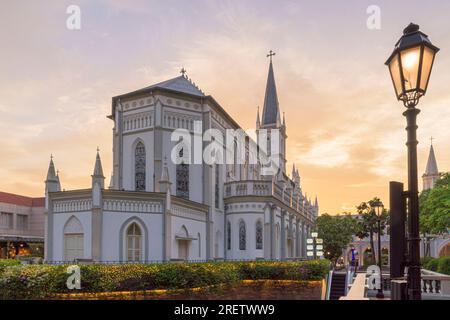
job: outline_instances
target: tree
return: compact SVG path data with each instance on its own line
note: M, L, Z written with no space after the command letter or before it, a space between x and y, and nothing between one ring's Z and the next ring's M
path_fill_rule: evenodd
M363 202L356 207L358 214L360 218L358 222L359 227L357 229L355 235L361 239L368 237L370 242L370 246L372 251L372 259L375 263L374 246L374 234L378 234L378 218L375 211L373 207L374 202L381 200L376 197L371 200L367 202ZM389 214L384 208L380 218L381 230L381 235L383 235L383 232L386 228L389 222Z
M332 216L327 214L323 214L317 218L316 223L319 238L323 238L325 257L331 260L336 265L337 260L342 254L343 251L352 241L357 228L357 222L353 219L349 213L345 213L341 215Z
M423 191L419 197L420 225L420 230L422 234L439 234L448 233L450 229L450 173L446 173L437 181L433 189Z

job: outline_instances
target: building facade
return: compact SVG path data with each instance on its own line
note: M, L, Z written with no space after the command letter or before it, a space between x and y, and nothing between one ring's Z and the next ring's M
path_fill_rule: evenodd
M76 259L88 259L96 261L151 261L229 259L284 259L306 257L306 239L314 225L319 209L318 201L307 198L302 190L298 170L293 167L290 178L286 171L286 148L287 130L285 120L281 118L272 61L270 61L262 117L257 113L256 132L263 129L280 132L277 136L281 161L276 174L261 175L261 162L251 163L248 159L250 146L261 143L245 136L243 149L245 153L245 163L172 162L173 151L183 159L192 159L202 155L207 143L208 130L215 129L230 140L221 143L223 155L228 151L224 148L228 142L237 144L235 137L228 138L225 131L242 129L238 124L212 96L204 94L184 73L180 76L112 99L112 111L109 117L113 122L113 171L109 188L105 188L105 181L100 156L97 151L91 187L83 190L63 191L51 159L46 182L46 261L72 261ZM180 130L194 141L191 145L180 144L180 140L173 140L174 134ZM205 138L198 143L196 136ZM267 153L276 152L269 147Z
M34 198L22 196L4 192L0 192L0 259L9 258L14 258L18 255L34 254L39 256L44 254L44 239L45 213L44 198Z

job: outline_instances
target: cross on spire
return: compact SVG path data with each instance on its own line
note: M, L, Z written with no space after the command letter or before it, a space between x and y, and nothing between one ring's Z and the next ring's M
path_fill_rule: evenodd
M272 62L272 57L276 55L276 53L271 50L270 50L268 55L267 53L267 57L270 57L270 62Z

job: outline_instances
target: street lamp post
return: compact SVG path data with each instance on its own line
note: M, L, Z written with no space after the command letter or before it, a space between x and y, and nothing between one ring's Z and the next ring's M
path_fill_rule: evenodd
M419 214L418 191L417 156L417 125L416 120L420 110L416 108L420 98L426 93L435 56L439 49L431 43L427 35L421 32L418 25L412 23L404 29L403 35L397 43L393 52L386 63L389 68L397 99L402 101L407 110L402 114L406 117L407 123L406 129L408 138L406 143L408 150L408 254L408 297L412 300L421 300L420 259Z
M384 204L380 201L376 201L371 204L371 205L375 210L376 216L377 214L378 232L378 262L380 273L380 287L378 290L376 297L381 299L384 298L383 288L382 267L382 262L381 241L381 219L384 208Z

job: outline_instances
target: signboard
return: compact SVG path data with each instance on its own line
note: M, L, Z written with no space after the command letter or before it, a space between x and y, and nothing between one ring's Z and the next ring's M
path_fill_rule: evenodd
M307 245L307 250L310 251L314 250L314 246L312 245Z
M311 235L313 238L317 238L318 237L318 233L316 232L312 232Z
M316 250L322 251L323 249L323 245L316 245Z
M313 256L313 252L312 251L308 251L307 254L308 257L312 257Z
M319 244L323 244L323 239L319 238L317 240L316 238L316 243Z
M318 257L323 256L323 251L317 251L317 256L320 256Z
M308 238L307 240L307 244L312 244L313 243L313 239Z

